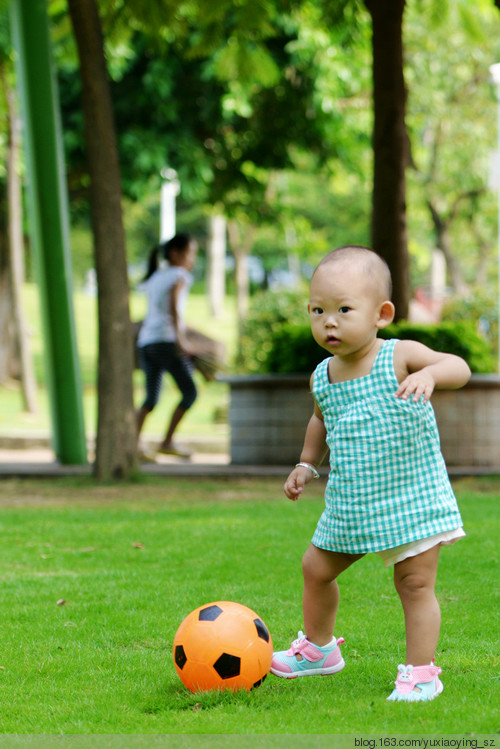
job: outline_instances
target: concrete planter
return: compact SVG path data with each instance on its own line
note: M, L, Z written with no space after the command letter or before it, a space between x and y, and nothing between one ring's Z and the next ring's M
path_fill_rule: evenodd
M230 446L232 463L242 465L292 465L297 462L303 441L306 426L312 412L312 397L309 391L309 377L302 375L253 375L224 378L230 385L231 397L229 419L231 434ZM500 375L474 375L466 387L455 391L436 391L432 398L441 437L442 451L449 468L469 469L473 472L500 472Z

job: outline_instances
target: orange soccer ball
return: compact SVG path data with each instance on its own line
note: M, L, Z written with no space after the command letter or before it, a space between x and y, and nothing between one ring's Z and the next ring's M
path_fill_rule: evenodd
M182 622L175 636L173 646L173 657L176 670L183 684L193 692L221 689L237 690L241 689L250 690L259 686L269 673L273 652L272 638L267 627L257 614L246 606L233 602L219 601L206 604L192 611Z

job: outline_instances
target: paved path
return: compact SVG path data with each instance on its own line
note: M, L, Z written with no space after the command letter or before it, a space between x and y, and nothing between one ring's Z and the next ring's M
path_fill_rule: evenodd
M211 476L226 477L249 476L271 476L286 477L287 468L283 466L239 466L230 464L230 458L227 453L195 451L189 461L169 456L158 455L155 462L141 462L141 469L145 474L170 476ZM41 446L4 447L0 446L0 477L51 477L92 474L92 465L80 466L68 466L59 464L55 459L54 453L50 448Z
M192 443L196 448L190 460L181 459L170 456L157 455L155 463L149 462L141 463L141 470L147 474L165 476L212 476L216 477L267 476L285 479L290 466L240 465L231 464L229 455L222 446L209 441L205 443L186 438L186 443ZM0 477L51 477L92 474L92 466L66 466L58 463L51 448L47 446L49 442L48 438L7 437L0 435ZM451 477L491 474L500 474L500 467L496 470L465 466L449 468L449 473ZM160 441L152 438L147 445L150 449ZM327 467L323 466L320 471L324 478L327 474Z

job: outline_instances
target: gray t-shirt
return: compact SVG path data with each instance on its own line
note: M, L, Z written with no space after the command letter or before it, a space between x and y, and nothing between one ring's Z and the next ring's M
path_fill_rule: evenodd
M171 312L172 305L171 300L172 291L179 281L183 281L178 300L177 310L179 319L183 319L185 307L189 291L193 278L190 272L186 268L179 266L168 266L167 268L159 269L145 282L144 287L148 297L148 306L147 313L140 331L138 339L138 346L144 346L151 343L164 342L175 342L177 337Z

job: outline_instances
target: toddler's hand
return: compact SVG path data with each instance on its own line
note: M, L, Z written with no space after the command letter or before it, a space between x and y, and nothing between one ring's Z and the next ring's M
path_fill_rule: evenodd
M292 501L297 501L304 488L305 484L309 482L312 478L312 474L309 468L302 467L296 467L289 475L283 487L285 495Z
M413 394L413 401L418 402L422 396L424 404L430 399L435 387L435 382L433 377L426 369L422 369L407 376L400 384L395 394L397 398L408 400Z

